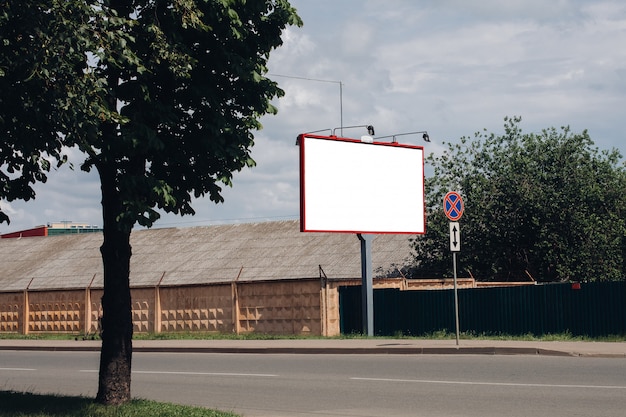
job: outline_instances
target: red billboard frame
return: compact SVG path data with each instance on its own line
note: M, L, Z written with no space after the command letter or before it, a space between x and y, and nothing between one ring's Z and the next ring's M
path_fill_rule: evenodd
M310 134L300 134L297 142L300 147L300 224L302 232L324 232L372 234L425 234L424 147L393 142L377 142L370 139L358 139Z

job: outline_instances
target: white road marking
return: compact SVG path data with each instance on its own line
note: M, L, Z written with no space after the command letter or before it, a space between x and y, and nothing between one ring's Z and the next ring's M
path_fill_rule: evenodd
M131 371L132 374L151 374L174 375L199 376L225 376L248 377L276 377L279 375L271 374L262 374L240 373L227 373L205 372L195 372L173 371ZM96 373L100 371L95 370L80 370L79 372L92 373Z
M211 376L230 376L253 377L275 377L278 375L272 374L262 374L240 373L226 373L204 372L191 372L169 371L132 371L133 373L142 374L160 374L183 375L198 375L202 376L206 375Z
M622 389L626 390L626 386L614 386L610 385L606 386L598 385L582 385L550 384L517 383L480 382L462 381L423 380L413 379L398 379L376 378L351 377L352 380L386 382L419 383L430 384L466 385L497 386L524 387L555 388L566 388L589 389Z
M36 371L36 369L30 368L0 368L0 371Z

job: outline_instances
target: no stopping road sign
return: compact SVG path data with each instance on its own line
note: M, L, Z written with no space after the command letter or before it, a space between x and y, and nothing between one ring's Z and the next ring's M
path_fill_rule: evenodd
M462 216L464 209L464 204L462 199L459 193L452 191L447 193L444 197L444 211L449 220L455 222L459 220Z

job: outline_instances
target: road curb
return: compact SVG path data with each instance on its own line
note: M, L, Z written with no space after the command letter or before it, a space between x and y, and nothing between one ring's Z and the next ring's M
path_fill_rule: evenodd
M626 358L626 354L618 353L584 353L545 349L534 347L500 347L496 346L474 347L388 347L384 346L368 347L231 347L209 347L139 346L133 348L133 352L156 353L203 353L226 354L287 354L336 355L346 354L355 355L363 355L367 354L376 355L516 355L539 356L581 357L610 358ZM85 345L80 346L58 345L16 345L12 346L0 346L0 351L19 350L17 351L99 352L101 346Z

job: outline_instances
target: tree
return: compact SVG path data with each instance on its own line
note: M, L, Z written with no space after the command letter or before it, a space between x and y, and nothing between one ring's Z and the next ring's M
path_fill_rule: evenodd
M414 276L431 276L452 273L448 245L448 221L443 213L442 200L446 192L454 190L462 193L466 209L460 221L462 241L459 263L470 274L480 280L522 280L551 281L624 279L626 220L626 173L618 150L599 151L586 131L573 134L568 127L546 129L538 133L524 134L519 126L522 118L505 118L504 134L498 135L484 131L476 133L473 140L463 136L457 144L447 143L447 148L441 156L430 155L426 160L434 167L434 175L426 180L428 215L427 234L414 240L415 260L412 271Z
M221 185L231 186L232 173L255 164L249 153L254 141L252 131L260 129L259 116L277 111L269 101L284 94L275 82L265 77L270 52L281 45L281 32L289 25L303 24L288 0L199 0L39 0L25 4L0 0L0 86L4 94L0 101L0 133L3 137L0 152L1 198L8 200L34 198L33 183L45 181L50 162L65 163L64 149L76 147L86 156L79 164L83 171L97 170L101 182L104 238L101 248L104 270L102 344L97 402L116 405L129 400L132 350L132 326L129 269L131 255L130 234L135 223L150 227L159 218L158 209L183 215L193 213L192 198L207 195L214 203L222 202ZM8 216L0 210L0 221L9 221Z

